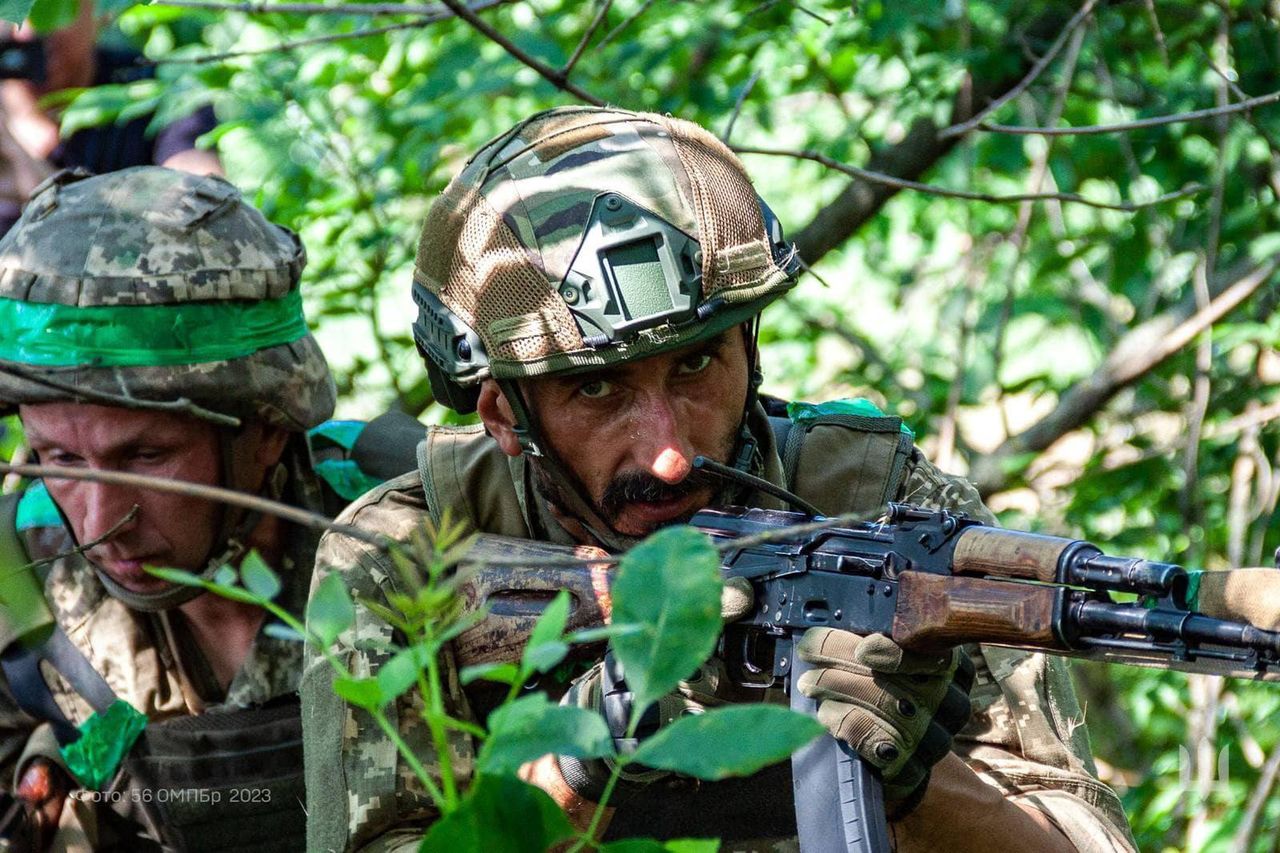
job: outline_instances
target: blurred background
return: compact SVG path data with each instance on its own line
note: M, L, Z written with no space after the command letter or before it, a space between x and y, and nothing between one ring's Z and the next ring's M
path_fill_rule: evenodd
M141 7L117 0L2 0L0 16L28 24L10 34L0 55L4 197L20 200L49 169L66 163L74 136L138 127L137 157L199 171L223 171L272 219L301 232L311 259L304 279L309 317L337 373L341 416L369 417L393 406L435 423L450 416L434 403L409 334L411 269L419 226L432 199L479 144L535 110L591 100L694 119L734 145L810 269L796 291L764 315L766 391L790 399L868 398L906 421L935 462L972 478L1007 526L1091 538L1108 549L1213 569L1272 564L1280 532L1272 529L1280 486L1280 355L1275 283L1280 241L1280 3L1273 0L1054 2L1050 0L767 0L763 2L648 0L449 0L448 4L160 1ZM1142 850L1279 850L1280 689L1130 668L1074 665L1102 777L1121 792ZM100 50L59 55L53 45L67 31ZM23 453L16 423L7 422L0 458Z

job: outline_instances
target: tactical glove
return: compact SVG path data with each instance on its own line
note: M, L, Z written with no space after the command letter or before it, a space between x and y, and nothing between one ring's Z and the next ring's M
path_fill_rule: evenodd
M573 705L599 713L604 717L619 754L626 755L633 753L641 740L686 714L697 714L732 701L733 687L722 661L713 657L646 711L639 724L634 738L627 737L627 725L632 713L633 695L627 686L622 668L610 651L603 660L576 680L562 699L562 704ZM580 759L568 756L556 756L562 776L580 797L597 802L616 763L608 759ZM735 621L750 613L755 605L750 584L742 577L727 580L722 595L721 615L725 622ZM619 775L621 788L641 786L672 775L665 771L633 765Z
M818 627L805 632L795 652L815 668L801 675L796 686L805 696L819 701L818 718L833 736L849 745L859 756L880 771L893 820L906 815L922 799L932 766L949 752L954 735L965 725L970 715L969 691L975 674L972 663L959 647L940 654L917 654L906 650L881 633L864 637L842 630Z
M1280 630L1280 570L1269 568L1248 568L1223 571L1195 571L1189 573L1192 582L1191 607L1208 616L1231 621L1245 622L1266 630Z

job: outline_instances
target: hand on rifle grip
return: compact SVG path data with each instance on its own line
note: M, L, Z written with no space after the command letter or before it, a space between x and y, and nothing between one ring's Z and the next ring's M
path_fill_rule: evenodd
M818 718L833 736L849 745L858 755L881 772L891 816L896 819L908 813L923 797L932 766L949 753L954 736L968 721L970 714L969 692L974 678L974 666L959 647L942 654L920 654L907 651L883 634L861 636L837 629L815 628L806 632L797 645L796 654L816 667L800 676L796 687L806 696L819 701Z

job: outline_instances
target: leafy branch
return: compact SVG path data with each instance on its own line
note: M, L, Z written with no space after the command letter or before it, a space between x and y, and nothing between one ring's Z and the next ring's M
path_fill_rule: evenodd
M1019 203L1041 200L1076 203L1102 209L1132 212L1187 197L1205 191L1206 186L1193 184L1176 191L1165 193L1147 202L1105 202L1087 198L1075 193L1048 193L1034 192L999 195L944 188L846 164L813 150L805 149L798 150L733 146L736 153L789 157L816 162L826 167L863 180L898 189L907 189L938 196L991 203Z
M500 46L515 59L532 69L549 82L585 102L598 106L604 106L605 102L569 81L567 71L573 67L567 64L566 69L555 69L524 51L493 27L484 21L469 8L457 0L441 0L446 6L480 33Z

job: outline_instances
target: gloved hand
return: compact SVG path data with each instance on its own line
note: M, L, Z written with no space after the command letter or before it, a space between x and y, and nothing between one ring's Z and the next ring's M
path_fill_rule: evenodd
M1232 621L1245 622L1266 630L1280 630L1280 570L1272 568L1246 568L1222 571L1194 571L1189 573L1194 588L1191 593L1192 607L1207 616Z
M620 755L634 753L640 741L656 733L659 728L687 714L697 714L732 701L736 692L722 661L713 657L647 710L639 723L634 739L627 736L627 725L632 712L633 695L626 684L622 667L609 651L602 661L575 680L561 702L600 713L604 718ZM582 759L566 756L556 756L564 781L580 796L597 802L616 763L608 759ZM724 622L735 621L750 613L755 605L750 583L741 577L726 580L722 596L721 616ZM673 774L634 765L619 775L621 787L644 785Z
M859 635L831 628L812 628L803 635L795 653L815 667L798 678L797 687L804 695L819 701L818 718L833 736L849 745L858 755L880 771L892 820L911 812L923 797L932 766L949 753L953 738L970 717L969 691L974 677L974 666L959 647L942 654L920 654L907 651L883 634Z

